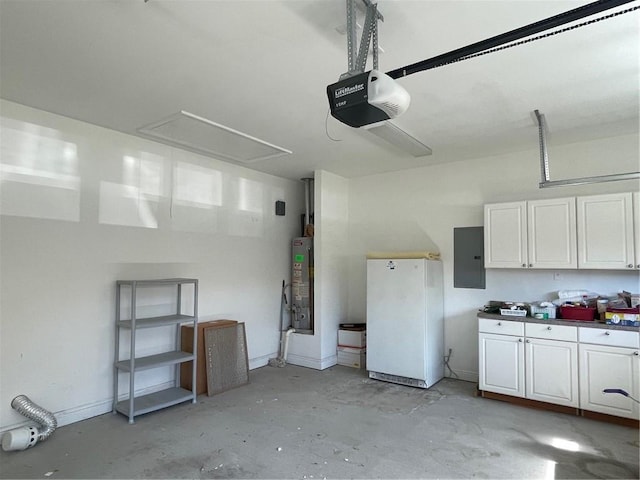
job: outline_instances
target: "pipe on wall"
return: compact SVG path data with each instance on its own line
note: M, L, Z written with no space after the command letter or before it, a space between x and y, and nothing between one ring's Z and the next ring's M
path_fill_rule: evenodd
M285 364L288 355L289 339L290 335L295 332L295 328L289 328L285 334L284 342L284 346L282 359Z
M2 447L4 451L24 450L34 446L39 441L43 441L49 438L53 433L57 427L57 421L55 417L52 413L36 404L25 395L18 395L12 400L11 405L17 412L34 421L38 424L38 428L30 426L23 427L12 430L5 433L2 439Z

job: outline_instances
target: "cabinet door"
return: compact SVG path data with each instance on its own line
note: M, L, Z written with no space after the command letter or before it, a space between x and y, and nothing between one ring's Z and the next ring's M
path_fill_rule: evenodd
M484 228L485 268L526 268L528 263L527 256L527 241L526 202L514 202L512 203L490 204L484 206Z
M530 399L578 408L578 352L577 343L551 340L533 339L527 338L525 347L526 383L526 397Z
M632 200L632 193L615 194L577 197L578 253L578 267L592 269L625 269L634 268L634 242Z
M579 344L580 364L580 408L587 410L640 420L638 404L626 396L612 393L606 394L602 390L612 388L625 390L630 395L637 399L640 394L639 373L640 358L636 349L598 345Z
M491 392L520 397L525 397L524 374L524 345L522 337L479 333L479 389Z
M576 213L575 197L567 198L533 201L527 202L528 246L528 268L577 269Z

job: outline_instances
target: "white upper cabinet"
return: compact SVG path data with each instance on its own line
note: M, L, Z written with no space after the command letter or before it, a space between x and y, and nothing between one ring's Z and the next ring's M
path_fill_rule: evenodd
M573 197L556 199L490 204L484 206L484 230L485 268L582 269L631 269L640 270L640 192Z
M576 213L575 197L556 199L531 201L527 202L528 224L528 268L550 268L554 269L577 268Z
M632 193L622 193L581 197L577 197L578 268L593 269L630 269L637 267L634 249L633 197Z
M484 210L484 234L485 268L524 268L528 265L527 242L526 202L515 202L485 205Z
M492 204L485 205L485 268L540 268L566 269L577 268L576 235L575 225L576 221L575 197L558 199Z

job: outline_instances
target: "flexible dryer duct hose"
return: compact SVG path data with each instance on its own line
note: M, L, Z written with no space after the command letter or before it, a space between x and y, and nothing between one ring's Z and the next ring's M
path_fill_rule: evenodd
M21 450L34 446L39 441L43 441L50 437L57 427L57 421L54 414L34 403L25 395L19 395L12 400L11 405L17 412L34 421L39 425L39 428L29 427L23 427L6 432L2 439L2 447L4 451Z

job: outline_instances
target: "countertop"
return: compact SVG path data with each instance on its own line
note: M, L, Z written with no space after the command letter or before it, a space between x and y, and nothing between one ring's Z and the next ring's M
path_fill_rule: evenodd
M511 321L529 323L540 323L556 325L562 325L583 327L607 329L612 330L622 330L640 332L640 327L603 324L598 321L580 321L556 319L539 319L532 317L523 317L509 316L487 313L480 311L477 314L478 318L493 319L504 321Z

